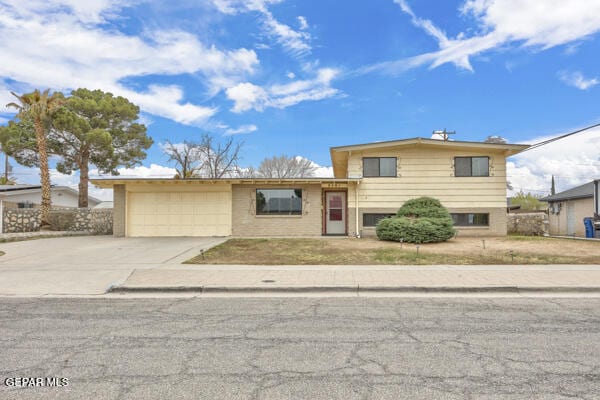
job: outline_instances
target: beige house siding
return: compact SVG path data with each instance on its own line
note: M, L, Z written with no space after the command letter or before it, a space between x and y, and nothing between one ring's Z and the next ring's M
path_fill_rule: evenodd
M362 157L397 157L397 177L389 177L363 178L358 186L359 230L364 235L374 234L374 228L362 228L362 213L395 212L407 200L423 196L438 198L450 212L490 213L490 227L459 227L460 235L480 235L493 236L506 234L506 163L504 154L497 151L479 151L406 147L396 149L377 149L351 153L348 162L348 177L362 177ZM490 177L454 177L454 157L462 156L490 156ZM349 214L354 214L356 207L356 193L353 185L349 190ZM351 224L350 231L356 231L355 225Z
M232 232L234 236L258 237L281 236L317 236L322 234L321 189L321 184L285 185L232 185ZM302 215L296 216L274 216L256 215L256 189L268 189L270 188L281 189L286 188L303 190Z
M126 233L126 192L125 185L118 184L113 186L113 235L119 237L124 237Z
M408 148L404 147L398 150L372 150L352 153L348 162L348 177L362 177L362 157L397 157L397 178L363 178L359 186L359 207L376 208L393 208L409 199L424 196L436 197L447 207L461 208L474 206L474 198L478 199L475 206L485 208L493 208L506 207L506 164L504 154L496 152L461 151L448 149L438 149ZM454 158L461 156L490 156L490 177L455 177L453 168ZM352 201L355 197L349 196Z
M569 235L567 221L569 207L573 206L573 225L575 229L574 234L578 237L585 237L585 228L583 222L584 218L593 216L594 210L593 198L586 198L561 201L561 209L559 214L549 213L549 230L551 235L558 235L562 236Z

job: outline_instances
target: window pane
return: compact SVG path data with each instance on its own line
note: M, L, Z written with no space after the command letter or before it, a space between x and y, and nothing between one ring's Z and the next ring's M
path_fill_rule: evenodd
M341 209L330 209L329 212L329 220L332 221L342 221L343 219L343 210Z
M473 157L472 160L472 176L489 176L489 161L488 157Z
M489 226L489 214L485 213L453 213L451 215L455 226Z
M473 225L485 226L489 225L489 214L473 214Z
M363 227L372 227L376 226L377 222L382 219L392 217L396 214L380 213L366 213L364 214L363 215Z
M380 158L380 176L385 177L394 177L397 175L396 158L390 158Z
M377 158L363 158L363 176L368 177L375 177L379 176L379 159Z
M301 215L302 211L302 189L256 189L256 211L257 215Z
M455 157L455 176L459 177L472 176L471 173L471 158L469 157Z

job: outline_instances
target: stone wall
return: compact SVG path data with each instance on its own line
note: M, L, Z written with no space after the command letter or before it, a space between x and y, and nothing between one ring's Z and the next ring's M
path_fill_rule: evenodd
M545 236L549 234L549 224L548 215L542 212L540 213L509 213L507 220L508 234L516 234L530 236Z
M104 209L74 208L72 209L53 209L50 213L49 220L52 231L67 231L90 232L96 234L112 234L112 209ZM3 233L28 232L39 231L41 215L39 209L4 209L3 228Z
M28 232L39 231L40 227L40 209L23 208L23 209L4 208L3 223L3 233Z

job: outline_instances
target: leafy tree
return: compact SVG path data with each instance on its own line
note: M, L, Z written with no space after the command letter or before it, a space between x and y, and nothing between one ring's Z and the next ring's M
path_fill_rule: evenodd
M546 204L540 200L540 196L529 193L525 193L521 190L518 194L511 199L511 205L520 205L522 210L541 210L546 208Z
M235 176L239 170L239 162L242 143L235 143L233 137L229 137L225 142L219 143L215 143L215 139L208 134L204 134L198 146L198 152L200 160L202 164L200 168L200 176L207 178L217 179L225 177Z
M41 229L47 229L50 225L48 221L51 204L51 185L48 161L47 133L53 115L64 103L64 97L61 92L56 92L50 95L50 89L40 92L37 88L34 92L26 94L20 95L10 92L16 97L17 101L7 104L7 107L15 108L18 112L16 118L22 121L32 123L37 152L36 156L40 170L41 186ZM13 128L19 124L12 123Z
M551 184L551 195L554 195L556 193L555 184L555 180L554 175L552 175Z
M63 108L55 115L51 137L52 152L62 158L57 165L57 170L62 173L69 174L79 169L79 207L88 207L89 164L95 165L101 173L119 174L117 168L122 166L128 168L138 165L146 156L146 150L153 144L152 139L146 135L146 127L136 122L139 118L139 107L130 102L126 98L98 90L79 89L72 91Z
M265 178L296 178L313 177L315 173L316 168L310 160L300 157L290 157L286 155L283 155L270 158L265 158L260 164L257 171L258 175Z
M47 140L48 152L61 158L56 167L60 173L70 174L74 171L79 171L79 207L88 207L89 164L95 165L101 173L118 174L118 166L132 167L138 164L146 155L145 151L152 145L152 139L146 136L146 126L135 122L139 117L139 108L124 98L97 90L77 89L67 99L63 100L63 107L54 112L48 125ZM40 160L33 147L31 137L33 132L26 120L18 123L9 124L9 138L6 142L7 150L20 163L27 166L38 165Z
M380 240L401 241L412 243L421 243L440 242L445 241L453 237L455 233L451 216L438 200L430 197L421 197L416 199L412 199L406 202L398 211L396 216L391 218L384 218L377 223L376 233Z
M168 155L170 161L174 161L176 164L176 171L175 179L183 179L197 177L199 176L202 166L199 150L199 144L193 142L185 141L181 144L174 144L167 140L163 147L164 153Z

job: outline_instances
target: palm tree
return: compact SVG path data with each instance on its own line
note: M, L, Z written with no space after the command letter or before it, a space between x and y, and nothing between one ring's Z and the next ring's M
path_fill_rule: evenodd
M51 204L51 187L46 140L46 128L49 124L51 115L64 103L64 98L62 94L58 92L49 95L50 88L42 92L37 89L33 92L19 96L13 92L10 93L17 98L18 102L12 102L5 106L15 108L18 112L17 117L20 119L29 119L33 121L35 130L38 152L41 182L42 195L41 210L41 229L48 229L49 225L49 215Z

